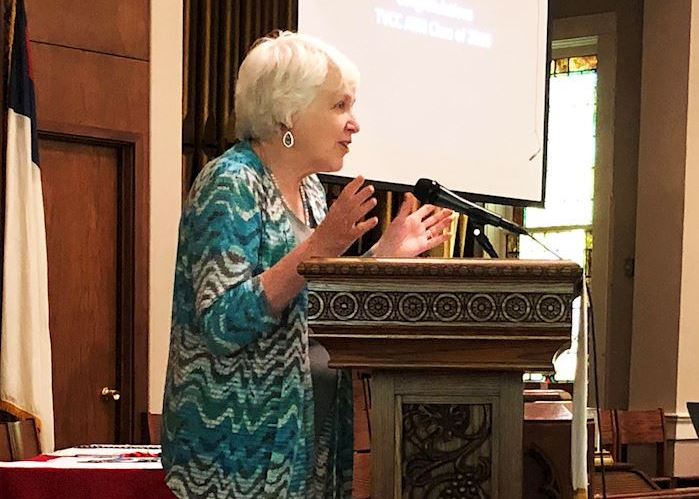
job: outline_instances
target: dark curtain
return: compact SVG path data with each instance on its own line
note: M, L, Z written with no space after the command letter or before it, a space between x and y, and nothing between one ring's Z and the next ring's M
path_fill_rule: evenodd
M275 29L295 29L297 24L297 0L184 0L183 121L183 190L187 192L197 174L206 162L224 152L233 143L234 118L233 113L235 80L240 64L253 41Z

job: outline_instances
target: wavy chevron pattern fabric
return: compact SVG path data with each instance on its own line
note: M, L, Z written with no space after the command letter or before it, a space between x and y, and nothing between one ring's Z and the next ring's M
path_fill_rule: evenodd
M313 397L308 355L307 294L303 290L279 317L270 315L259 275L292 250L296 243L281 195L248 142L241 142L207 165L197 178L182 215L176 268L171 337L163 414L162 452L167 484L178 498L345 498L351 496L352 460L352 413L351 382L346 372L338 372L337 399L315 443ZM303 180L314 220L321 222L326 210L323 188L315 175Z

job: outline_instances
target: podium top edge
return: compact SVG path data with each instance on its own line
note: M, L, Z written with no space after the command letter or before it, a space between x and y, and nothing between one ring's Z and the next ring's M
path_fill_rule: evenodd
M312 258L301 263L297 269L302 276L313 278L355 276L359 275L367 277L409 277L413 276L445 278L496 278L524 280L560 280L578 282L582 277L582 268L575 262L563 260L480 259L482 258L386 258L353 257L342 257L338 258Z

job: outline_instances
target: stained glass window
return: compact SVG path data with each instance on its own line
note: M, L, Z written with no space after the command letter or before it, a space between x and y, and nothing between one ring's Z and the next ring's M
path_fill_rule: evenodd
M550 75L558 75L572 73L579 73L587 71L596 71L597 67L597 55L590 55L586 56L581 56L558 58L551 61Z
M559 58L552 62L552 72L549 85L549 112L545 208L525 208L524 213L524 225L548 246L566 258L587 266L592 245L591 233L593 210L596 127L596 113L597 61L596 56ZM540 246L525 236L520 241L520 258L555 258Z
M564 258L572 260L585 267L588 275L592 273L591 264L596 131L597 56L556 58L551 64L549 87L549 119L548 130L545 208L525 208L524 213L524 224L533 235ZM577 299L573 313L573 347L556 362L556 376L558 380L574 378L578 311ZM556 258L527 236L519 239L519 257L526 259L552 259Z

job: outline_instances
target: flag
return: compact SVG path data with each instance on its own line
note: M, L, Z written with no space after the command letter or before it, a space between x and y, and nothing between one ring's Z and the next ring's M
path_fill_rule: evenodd
M42 452L52 451L54 447L54 429L51 348L49 330L47 257L44 215L36 126L34 89L30 64L26 17L23 0L14 0L12 7L10 30L10 59L7 92L5 230L3 264L2 323L0 342L0 408L21 418L32 417L36 419Z
M588 343L587 339L588 323L588 299L585 273L583 273L579 325L577 341L577 359L573 393L573 415L571 437L571 466L574 495L576 499L587 498L588 477L587 462L587 410L588 388Z

